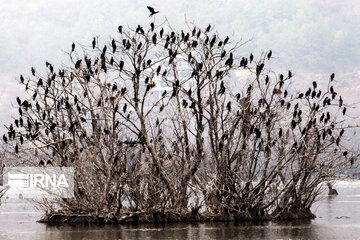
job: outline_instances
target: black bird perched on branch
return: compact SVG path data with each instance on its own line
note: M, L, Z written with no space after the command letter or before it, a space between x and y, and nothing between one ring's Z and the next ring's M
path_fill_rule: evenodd
M343 103L342 97L340 95L339 103L339 107L342 107Z
M229 37L227 36L224 41L223 44L226 45L228 43L229 39Z
M75 49L75 43L72 43L72 53Z
M83 59L78 59L80 60L77 60L76 64L75 62L75 67L76 69L80 68L82 60Z
M230 113L231 109L231 102L229 101L226 106L227 109Z
M112 45L113 53L115 53L116 49L116 43L114 38L112 41Z
M158 13L159 13L159 11L155 11L154 8L153 8L149 6L147 6L147 7L150 12L149 18L150 17Z
M211 28L211 25L209 24L205 31L205 32L209 32Z
M231 67L233 63L233 55L231 52L230 55L228 59L226 60L225 65L229 65L227 66Z
M330 77L330 81L333 81L335 76L335 74L333 72Z
M42 160L41 160L38 165L39 166L45 166L45 162Z
M272 54L272 50L271 49L267 55L268 61L270 59Z
M152 37L152 41L154 45L156 45L157 39L157 34L155 33Z
M317 88L317 82L315 81L313 81L313 85L314 89Z
M92 48L95 49L96 44L96 40L94 36L92 43Z

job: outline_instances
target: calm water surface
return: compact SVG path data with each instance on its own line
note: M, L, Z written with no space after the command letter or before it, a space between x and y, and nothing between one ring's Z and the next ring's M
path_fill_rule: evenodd
M360 239L360 181L354 181L350 182L342 181L334 185L340 195L333 197L325 196L317 203L313 207L313 211L318 217L313 220L257 223L208 223L188 224L148 225L133 226L115 225L100 226L88 225L74 226L66 225L54 227L35 222L43 215L30 204L26 202L17 200L8 200L0 206L0 240L6 240L10 239L19 240L26 240L71 239L78 240L99 239L103 240L110 239Z

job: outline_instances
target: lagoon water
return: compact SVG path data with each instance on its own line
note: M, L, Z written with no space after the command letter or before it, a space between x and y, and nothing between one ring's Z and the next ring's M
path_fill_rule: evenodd
M0 240L25 240L72 239L76 240L137 239L248 239L360 239L360 181L338 181L334 187L339 192L339 196L326 196L326 194L311 208L318 218L311 220L272 222L253 223L249 222L243 223L213 223L179 224L155 225L141 225L137 226L125 225L108 225L104 226L88 225L76 225L72 226L67 224L60 226L49 226L35 221L41 217L42 212L34 208L34 205L24 200L7 199L0 207Z

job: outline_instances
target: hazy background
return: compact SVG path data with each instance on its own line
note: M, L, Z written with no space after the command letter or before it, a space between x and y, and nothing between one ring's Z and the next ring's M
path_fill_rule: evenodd
M297 75L293 78L295 89L314 80L326 84L332 71L336 73L336 84L338 91L342 93L344 101L348 103L360 103L359 93L360 87L360 16L360 2L353 0L333 0L311 1L271 0L267 1L251 0L216 0L180 1L176 0L150 1L132 1L116 0L101 1L81 0L77 1L63 0L0 0L0 131L4 129L3 125L13 120L9 117L17 111L11 106L16 104L15 97L19 95L24 96L23 89L17 82L20 74L29 75L32 66L41 71L45 71L45 60L58 65L67 61L65 52L70 51L72 42L89 44L94 36L100 36L100 40L105 42L110 39L110 35L117 36L117 26L122 25L134 27L138 24L148 25L150 20L146 6L150 5L161 12L156 15L156 23L164 22L166 16L176 30L185 27L185 17L204 29L210 23L215 25L215 30L224 36L228 35L234 40L253 40L240 50L246 57L251 51L256 56L272 48L274 59L271 66L275 71L286 71L290 69ZM360 116L360 110L351 110L347 112L353 117ZM353 122L360 122L354 118Z

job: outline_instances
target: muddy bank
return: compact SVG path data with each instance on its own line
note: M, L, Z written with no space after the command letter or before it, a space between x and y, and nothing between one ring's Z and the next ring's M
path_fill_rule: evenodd
M44 215L38 222L46 223L50 225L56 225L64 223L85 223L108 224L124 224L131 223L135 224L146 223L175 223L198 222L222 222L245 221L259 221L282 220L309 219L313 219L317 217L309 210L300 210L283 212L277 215L264 216L260 216L256 218L250 216L246 216L246 214L232 213L212 214L208 212L199 213L197 210L189 211L162 211L158 210L146 211L124 212L120 214L111 213L103 215L86 213L72 214L61 212L55 212Z

